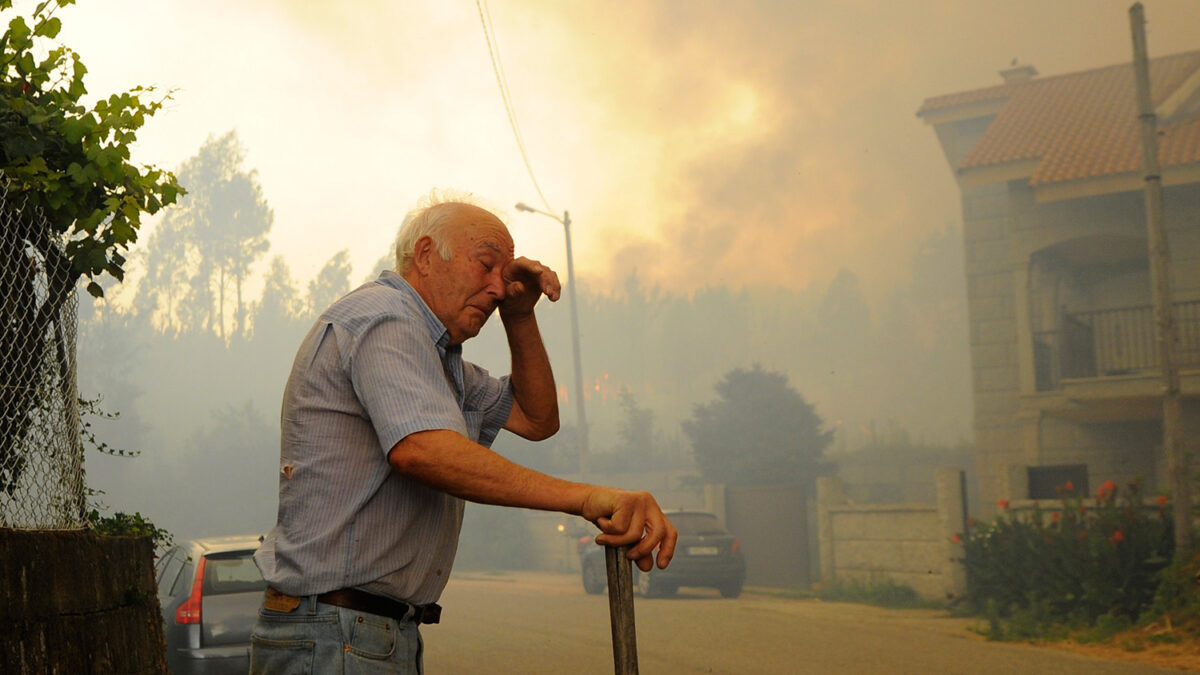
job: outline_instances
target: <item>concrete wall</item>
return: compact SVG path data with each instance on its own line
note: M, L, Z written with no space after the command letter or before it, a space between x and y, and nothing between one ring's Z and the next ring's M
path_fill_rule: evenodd
M105 537L81 532L0 530L0 673L166 673L162 619L154 585L152 544L148 538Z
M860 504L875 503L934 503L937 497L935 469L948 466L961 467L967 474L968 513L979 513L978 485L975 479L975 450L972 444L946 448L892 447L885 444L880 447L865 447L853 452L835 454L827 457L837 465L836 475L842 478L847 500Z
M925 598L942 599L960 596L965 592L965 571L962 565L962 544L953 539L965 532L964 473L957 469L938 469L935 474L937 501L931 504L885 504L855 505L847 502L841 480L836 477L818 478L817 494L821 577L823 584L855 580L865 582L889 579L911 587Z
M975 442L978 453L975 468L982 505L994 503L1002 492L1001 479L1003 466L1021 461L1017 413L1020 406L1018 380L1019 366L1018 333L1016 300L1020 273L1011 256L1010 228L1012 204L1007 183L963 187L963 219L968 305L969 333L973 377Z

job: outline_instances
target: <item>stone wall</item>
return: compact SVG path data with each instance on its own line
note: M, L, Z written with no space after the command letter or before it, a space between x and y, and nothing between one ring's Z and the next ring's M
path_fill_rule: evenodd
M937 488L937 503L921 504L881 504L855 505L847 502L841 480L835 477L818 478L818 513L821 580L825 583L857 581L866 583L887 580L909 586L922 596L931 599L948 599L965 593L965 570L962 564L962 544L954 539L965 532L964 474L958 469L938 469L935 473Z
M163 628L153 572L153 548L149 538L106 537L83 532L0 529L0 673L166 673Z

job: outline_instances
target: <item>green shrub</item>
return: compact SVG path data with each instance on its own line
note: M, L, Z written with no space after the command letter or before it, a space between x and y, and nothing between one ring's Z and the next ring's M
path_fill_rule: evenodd
M1002 513L990 523L975 524L964 542L968 606L974 613L1008 619L1033 627L1050 621L1073 626L1094 626L1098 618L1107 615L1132 620L1153 603L1163 570L1173 555L1172 522L1166 499L1160 497L1152 507L1144 507L1137 482L1122 490L1109 480L1101 487L1091 507L1068 485L1061 488L1062 507L1047 512L1037 509L1020 517L1009 510L1007 502L1001 502Z
M1132 628L1133 622L1127 615L1110 612L1097 617L1094 627L1078 636L1076 640L1082 643L1097 643L1109 641L1115 636Z
M1070 629L1064 624L1049 613L1045 605L1036 603L1028 607L1011 609L1002 616L995 602L991 600L982 614L986 624L971 629L993 641L1034 641L1063 639L1069 635Z
M865 581L854 579L836 582L830 585L817 588L816 596L823 600L849 602L895 608L914 608L935 606L941 604L922 599L912 587L897 582L891 578L883 577Z
M1160 575L1160 581L1152 605L1146 610L1144 619L1163 616L1170 616L1181 622L1200 621L1200 556L1197 552L1190 561L1177 560L1163 570Z
M168 530L156 527L150 520L139 513L129 514L118 512L110 516L102 516L98 509L93 509L87 514L87 521L88 529L97 534L105 536L116 536L147 537L151 539L156 551L162 551L171 546L173 542L173 536Z

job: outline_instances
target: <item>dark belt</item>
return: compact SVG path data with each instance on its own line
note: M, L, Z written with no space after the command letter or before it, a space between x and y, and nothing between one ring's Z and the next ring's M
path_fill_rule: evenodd
M394 618L398 620L409 620L419 624L436 624L440 622L441 607L437 604L417 605L391 599L356 589L348 588L327 592L317 596L317 601L371 614Z

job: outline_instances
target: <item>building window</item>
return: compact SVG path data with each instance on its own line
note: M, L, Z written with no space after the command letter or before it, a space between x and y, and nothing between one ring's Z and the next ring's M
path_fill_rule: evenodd
M1062 465L1027 467L1029 499L1056 499L1064 496L1058 491L1070 482L1072 488L1071 495L1086 495L1090 494L1087 475L1087 466L1083 464L1076 465Z

